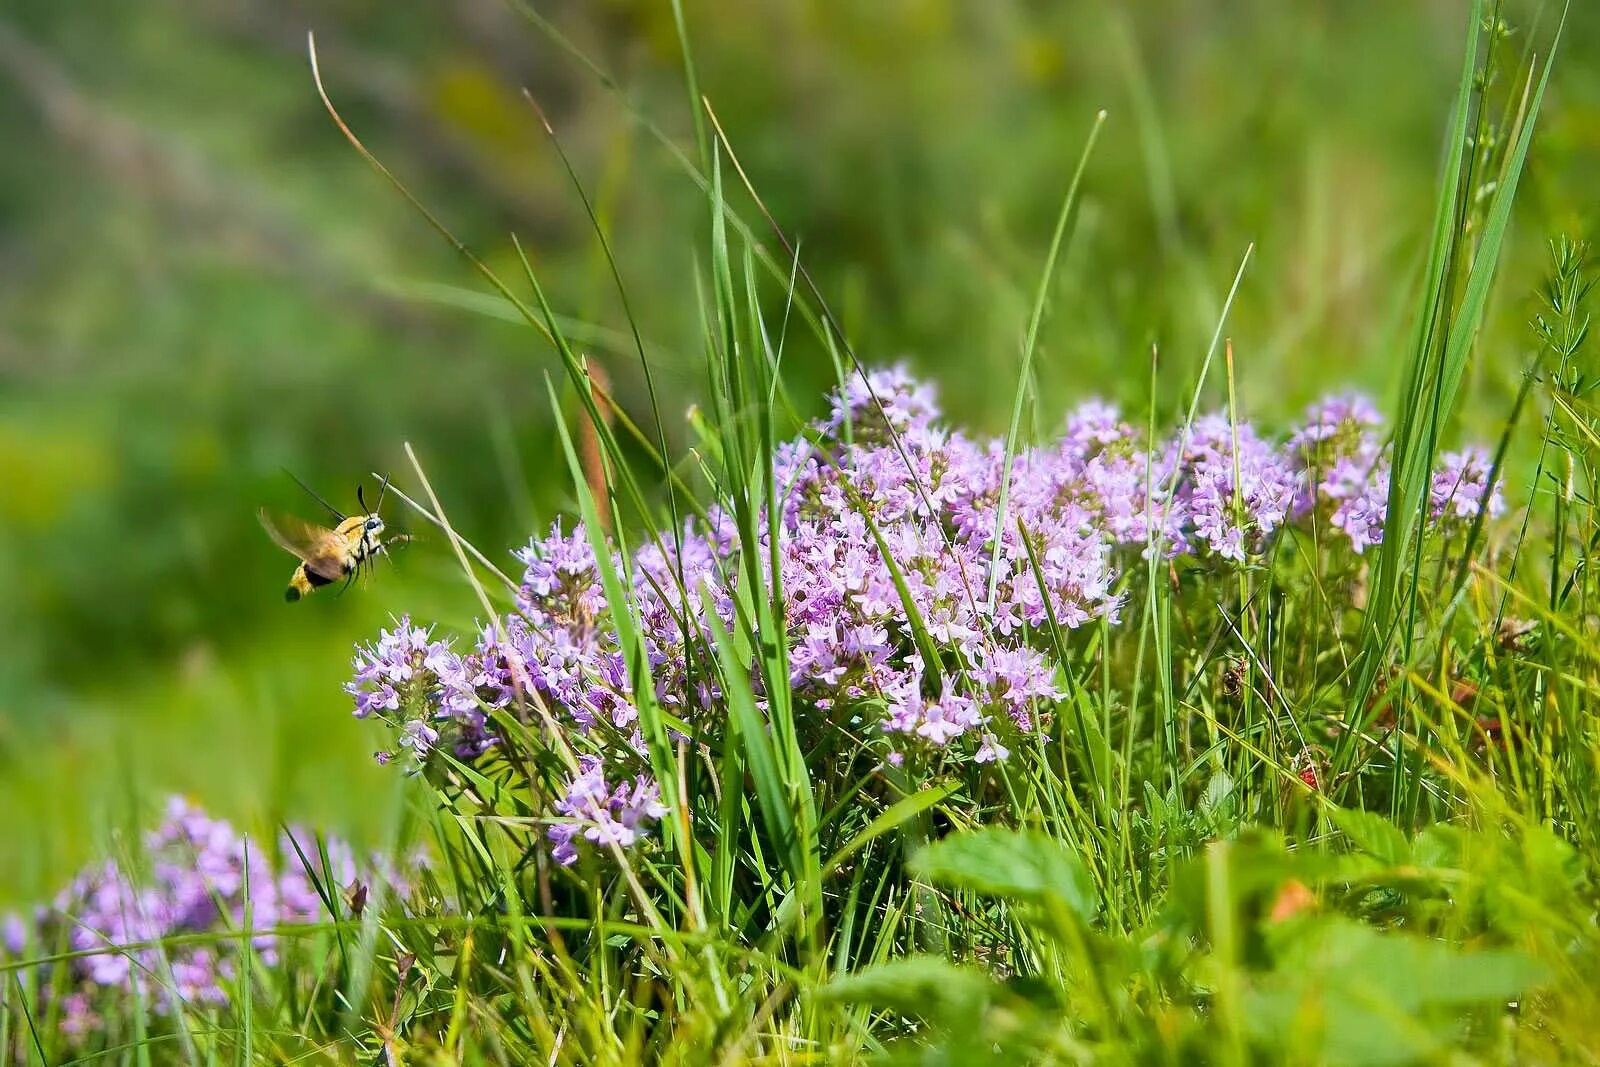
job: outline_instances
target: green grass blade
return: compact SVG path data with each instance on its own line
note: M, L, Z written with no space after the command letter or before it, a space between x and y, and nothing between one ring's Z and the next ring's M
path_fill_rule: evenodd
M1019 434L1024 401L1032 380L1032 367L1039 333L1062 245L1076 216L1081 182L1107 114L1103 109L1097 113L1062 203L1041 275L1024 341L1019 378L1007 432L997 507L986 602L989 613L993 611L998 587L1000 557L1005 527L1012 469L1019 442Z
M1504 173L1480 235L1463 292L1436 360L1425 343L1412 356L1407 402L1398 417L1386 528L1375 571L1373 598L1366 617L1356 684L1351 688L1349 709L1358 724L1400 622L1402 570L1428 499L1429 480L1436 455L1440 426L1452 411L1477 335L1502 251L1516 193L1565 23L1565 9L1534 93L1512 147ZM1452 162L1459 163L1467 122L1467 95L1471 87L1482 0L1475 4L1467 57L1452 135ZM1467 240L1465 234L1436 235L1433 258L1448 259L1455 243ZM1459 197L1457 174L1447 171L1439 215ZM1341 739L1340 760L1347 760L1355 729ZM1451 241L1451 248L1440 251L1440 240Z
M568 431L559 414L559 404L552 384L547 380L547 389L559 437L570 471L587 535L590 541L621 649L629 672L633 699L648 749L650 762L664 801L670 809L682 802L677 794L675 758L666 727L655 700L655 691L648 660L632 614L633 607L628 588L623 583L612 558L612 549L603 532L594 500L583 474L582 467ZM668 819L662 826L671 826Z
M736 648L736 634L722 627L712 604L707 600L705 610L716 648L721 669L721 680L738 743L748 760L748 768L755 785L757 801L764 820L777 845L786 868L797 883L804 876L805 864L798 855L794 816L790 807L766 722L757 710L746 664L749 658Z

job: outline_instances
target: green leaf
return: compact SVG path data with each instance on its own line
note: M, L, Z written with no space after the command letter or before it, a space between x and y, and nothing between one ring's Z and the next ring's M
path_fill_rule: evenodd
M1352 809L1336 809L1331 812L1333 820L1351 841L1364 851L1386 864L1393 866L1411 863L1413 858L1411 845L1404 833L1388 820L1372 812Z
M939 1027L954 1031L975 1025L998 990L996 983L983 972L958 966L934 956L916 955L890 961L835 980L817 991L819 999L838 1003L855 1004L922 1018Z
M1054 904L1083 919L1094 915L1100 902L1093 878L1081 859L1057 840L1039 832L992 828L949 836L920 851L912 860L913 871L932 882L1023 902Z
M1547 969L1532 958L1510 951L1461 952L1440 941L1395 933L1383 933L1347 920L1332 920L1314 925L1279 953L1276 967L1247 998L1246 1023L1258 1039L1282 1047L1295 1047L1303 1061L1373 1064L1402 1063L1435 1056L1457 1036L1467 1009L1515 1000L1547 978Z

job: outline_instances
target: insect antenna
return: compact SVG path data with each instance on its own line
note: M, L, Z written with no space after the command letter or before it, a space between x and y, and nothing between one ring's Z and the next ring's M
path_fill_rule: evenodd
M285 466L284 472L290 476L302 489L331 514L335 517L336 521L341 522L347 517Z
M358 483L357 492L358 505L360 506L362 514L370 514L364 502L364 487L362 483Z
M386 473L383 478L377 503L373 512L381 512L381 508L389 485L389 477Z

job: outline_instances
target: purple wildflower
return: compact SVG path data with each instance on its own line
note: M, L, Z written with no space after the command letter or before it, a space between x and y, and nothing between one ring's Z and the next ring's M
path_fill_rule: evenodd
M1299 494L1299 473L1288 460L1257 435L1249 423L1231 423L1225 414L1213 414L1197 419L1179 457L1169 453L1181 467L1179 498L1197 543L1225 559L1243 563L1248 552L1255 551L1287 519Z
M596 755L579 756L580 771L567 785L563 798L555 802L555 810L566 819L551 826L547 833L554 846L552 856L562 865L571 865L579 857L578 840L584 839L608 850L612 844L626 849L634 844L640 832L667 813L668 809L660 802L659 788L645 775L638 775L613 787L606 778L604 762Z
M726 721L711 632L746 625L749 574L782 591L791 693L809 751L833 739L876 746L889 766L925 767L929 761L1002 761L1024 733L1049 731L1060 700L1049 632L1119 619L1125 570L1141 553L1218 570L1260 559L1287 525L1316 523L1342 534L1356 554L1382 539L1389 469L1372 404L1358 396L1333 397L1313 407L1282 444L1223 414L1204 415L1184 432L1153 442L1100 400L1083 404L1067 418L1060 438L1011 455L1006 509L999 502L1009 459L1002 441L971 438L944 426L932 390L898 367L847 380L824 418L774 452L775 515L757 514L754 543L745 542L724 510L649 539L627 560L610 548L643 656L628 664L588 531L556 525L517 554L524 568L514 612L484 628L470 651L460 652L405 621L358 656L352 689L359 714L385 719L414 766L448 744L459 758L494 757L493 712L549 715L588 755L552 806L549 839L559 862L574 863L584 848L632 847L665 812L647 769L636 686L648 679L654 702L713 736ZM1442 523L1501 508L1479 453L1449 455L1435 480L1432 513ZM930 639L938 662L925 662L912 614ZM764 678L752 669L757 705L765 707ZM925 683L938 675L938 698Z
M59 1001L62 1033L79 1046L89 1043L112 1020L126 1019L136 996L158 1016L225 1004L238 978L239 939L162 944L176 935L240 930L248 918L253 929L269 930L327 919L325 907L301 856L310 857L317 878L339 886L354 881L358 869L349 847L333 839L322 848L296 831L298 850L287 832L266 848L180 798L169 800L163 822L143 839L148 874L137 875L114 860L88 866L27 924L14 915L5 922L5 952L20 957L25 947L61 945L84 954L69 962L66 976L46 975L39 988L66 990ZM281 950L276 935L258 933L250 943L263 963L275 963ZM374 867L393 885L399 881L380 864Z
M1377 432L1380 420L1371 401L1354 393L1324 400L1308 409L1303 424L1289 437L1289 456L1305 473L1295 511L1301 517L1322 506L1329 526L1348 537L1352 551L1359 554L1381 542L1385 528L1391 475L1390 457ZM1505 510L1499 486L1488 486L1489 459L1481 449L1442 454L1430 482L1428 518L1444 526L1474 520L1485 506L1491 518Z
M1491 487L1488 480L1492 464L1488 454L1480 448L1443 454L1431 480L1429 500L1430 516L1434 518L1471 522L1486 505L1490 517L1501 514L1505 507L1498 483Z

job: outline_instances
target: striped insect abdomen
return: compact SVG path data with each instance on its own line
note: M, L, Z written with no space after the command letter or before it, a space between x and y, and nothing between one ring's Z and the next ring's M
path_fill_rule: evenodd
M302 564L293 571L285 596L286 601L293 602L311 594L316 589L329 584L333 580L311 570Z

